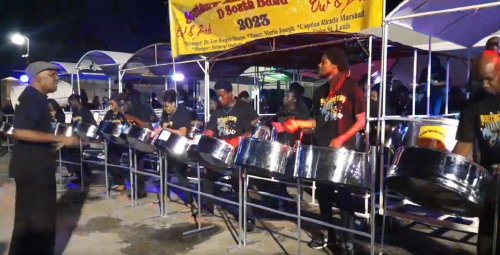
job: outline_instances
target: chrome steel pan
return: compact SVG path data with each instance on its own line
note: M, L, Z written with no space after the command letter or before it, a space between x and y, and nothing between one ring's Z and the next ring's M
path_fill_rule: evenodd
M125 124L118 124L114 123L111 121L101 121L99 125L98 131L99 135L109 142L114 143L120 145L127 145L128 141L127 140L127 136L129 125Z
M481 192L492 179L491 174L482 167L459 155L430 149L415 147L402 147L397 151L387 177L386 182L389 189L398 192L412 201L423 206L442 212L474 217L479 215Z
M286 174L287 165L292 157L293 152L293 148L289 146L277 142L254 138L246 138L241 141L236 154L234 164L240 166L245 167L248 173L258 175L277 176L285 176ZM287 177L294 177L292 175Z
M77 135L79 137L84 141L91 142L95 142L100 140L98 130L98 126L93 125L91 124L78 121L73 124L73 130Z
M6 122L2 122L0 126L0 132L5 134L6 135L12 135L13 133L13 126L10 124Z
M68 137L70 137L74 135L74 132L73 127L65 124L60 123L56 123L54 127L54 134L57 135L62 135Z
M137 150L148 153L152 153L156 151L157 150L153 143L155 139L155 135L154 131L151 130L146 128L142 128L138 126L134 125L131 125L129 129L128 128L127 140L132 147Z
M235 154L235 150L233 146L226 142L222 140L210 137L204 135L200 135L195 138L195 140L198 140L196 148L191 148L188 154L191 160L197 161L202 165L210 169L217 170L222 170L226 168L231 167L233 163Z
M170 132L166 130L162 130L156 138L154 142L156 148L167 153L171 157L176 159L183 163L190 164L194 162L188 157L188 151L191 146L196 146L196 144L193 144L193 141L183 136Z
M295 177L313 180L324 183L333 184L349 185L350 186L369 189L371 177L369 171L367 159L367 154L345 149L335 149L322 147L300 145L297 152L298 159L297 164L297 170L294 175Z

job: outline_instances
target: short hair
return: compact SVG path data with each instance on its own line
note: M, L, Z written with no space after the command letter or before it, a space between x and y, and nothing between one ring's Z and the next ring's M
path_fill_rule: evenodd
M247 98L251 97L250 96L248 92L247 91L243 91L238 94L238 99Z
M79 102L77 103L82 103L80 95L77 94L73 94L68 97L68 101L73 101L75 100Z
M124 93L120 93L115 95L110 99L118 103L121 101L126 101L124 102L130 101L130 96L129 98L128 94L123 92Z
M172 103L177 101L177 92L173 89L169 89L165 91L164 90L163 97L163 102Z
M485 46L486 50L493 50L495 46L496 47L499 47L500 41L500 37L495 36L490 38L487 41Z
M222 80L224 81L217 81L214 86L214 89L217 90L223 89L224 90L228 92L232 92L233 88L232 89L232 84L230 82L226 81Z
M296 97L294 98L298 100L301 96L301 94L295 89L291 89L287 90L287 93L290 93L294 95L292 96Z
M289 90L293 90L295 94L300 96L304 94L305 93L305 89L304 88L301 84L297 82L294 82L289 85Z

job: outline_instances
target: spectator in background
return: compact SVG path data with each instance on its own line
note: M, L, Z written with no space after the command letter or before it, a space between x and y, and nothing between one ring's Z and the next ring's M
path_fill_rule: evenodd
M311 98L305 96L305 90L303 86L299 83L298 82L294 82L289 85L289 90L295 91L294 93L299 97L298 100L303 102L309 110L310 108L311 110L313 103L313 102Z
M59 123L65 123L65 116L64 112L58 103L53 99L48 99L49 107L52 118Z
M162 108L162 104L157 100L157 96L156 93L152 92L151 95L151 105L153 108L154 109L160 109Z
M446 81L446 70L441 64L439 57L433 55L431 58L431 78L430 82L431 90L430 106L429 113L432 115L437 115L441 114L442 105L444 101ZM419 83L427 83L428 68L426 66L421 72L419 80ZM426 100L421 100L424 101L426 102Z
M99 96L95 96L93 99L91 106L91 108L89 109L93 110L97 110L101 109L101 106Z
M86 92L82 87L80 90L79 98L80 96L81 103L83 106L89 109L91 108L89 104L89 101L88 96Z
M103 97L102 100L102 107L103 109L107 109L109 107L110 101L108 97Z
M239 93L237 97L237 100L241 100L247 102L247 103L251 103L251 101L249 93L247 91L243 91Z
M448 112L451 113L459 113L467 103L467 96L465 92L459 87L454 87L450 89L449 96L449 107Z

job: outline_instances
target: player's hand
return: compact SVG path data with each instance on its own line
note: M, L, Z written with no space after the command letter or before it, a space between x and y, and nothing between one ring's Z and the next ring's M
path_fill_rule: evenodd
M68 136L64 136L60 135L62 136L58 136L58 144L59 144L66 147L75 147L79 145L79 140L77 137L73 136L67 137Z
M338 136L340 137L337 137L332 140L331 141L329 145L330 148L333 148L338 149L342 147L345 142L346 141L342 138L344 137Z
M283 126L286 132L290 133L294 133L301 128L299 126L297 121L293 119L289 119L283 123Z

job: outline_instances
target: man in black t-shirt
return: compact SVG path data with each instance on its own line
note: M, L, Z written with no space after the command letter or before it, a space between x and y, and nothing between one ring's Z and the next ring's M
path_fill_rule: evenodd
M116 124L125 124L127 121L124 114L122 112L117 100L116 96L111 98L109 102L110 106L110 110L107 111L102 121L110 121ZM108 142L107 155L107 163L114 165L120 165L120 161L123 153L127 151L127 147L110 142ZM114 184L111 189L117 192L122 192L126 190L125 183L125 176L122 169L113 166L109 166L111 176L112 176Z
M56 182L55 178L56 162L56 157L53 145L57 143L67 146L78 146L78 139L74 137L56 136L51 131L51 118L46 94L55 92L57 88L57 71L59 67L48 63L39 61L30 64L25 71L30 80L30 85L20 94L19 103L15 111L15 119L13 136L15 140L9 168L10 177L14 178L16 186L15 218L9 254L54 254L56 223Z
M241 100L235 100L232 91L232 87L231 83L223 81L218 81L214 87L218 95L221 108L217 110L211 115L204 134L208 136L212 136L226 141L236 148L238 148L241 137L250 137L252 130L252 122L256 122L258 115L254 110L251 105ZM204 193L214 194L214 183L220 176L216 171L208 170L203 180ZM255 223L251 207L247 207L247 231L253 231ZM239 176L232 178L232 185L234 193L239 195L239 185L238 180ZM209 211L213 211L213 200L208 198L206 206Z
M66 151L67 161L82 164L82 168L83 172L81 173L79 165L71 164L68 163L66 166L68 171L76 175L77 179L72 180L72 183L77 184L81 184L82 178L80 175L83 174L83 177L84 184L88 184L92 182L93 178L88 163L81 161L81 153L80 148L71 148ZM68 99L68 103L71 108L72 112L72 120L71 124L75 124L77 122L81 122L94 125L98 125L97 124L91 112L87 107L82 104L81 97L77 94L72 94ZM85 150L89 146L82 146L82 149Z
M134 90L132 90L129 95L124 93L117 95L117 100L125 115L125 117L128 122L143 128L153 129L152 123L157 122L158 118L155 113L151 106L145 104L140 101L139 92ZM142 198L147 196L145 188L145 179L146 177L142 175L137 175L137 182L138 198ZM138 171L143 171L145 162L144 158L146 153L136 150L135 153L137 157L137 163ZM130 197L130 193L128 196Z
M490 54L486 53L481 56L474 68L475 76L481 78L483 85L482 94L475 97L470 100L461 113L459 125L456 138L458 142L453 151L455 153L469 158L473 152L474 144L478 145L480 157L479 164L492 172L500 170L500 168L496 168L492 165L500 164L500 57L493 50ZM495 177L494 180L483 193L483 203L481 207L481 211L478 238L478 248L477 253L480 255L492 254L492 243L494 228L496 227L500 232L500 226L494 226L494 221L496 193L498 189ZM497 241L497 250L496 254L500 254L500 237Z
M177 103L177 93L175 90L171 89L165 91L163 97L163 113L160 121L160 125L163 129L181 136L187 136L190 129L192 116L190 111L186 108L184 104ZM178 161L171 157L167 158L169 172L173 172L179 181L181 186L188 188L189 184L187 177L187 165ZM183 191L186 200L185 201L186 204L192 204L193 200L191 194L187 191ZM168 190L166 194L170 194L170 190Z
M366 120L365 111L365 103L363 94L359 87L349 78L349 68L347 56L344 51L338 48L332 48L325 51L319 64L319 76L328 80L325 84L315 90L313 96L312 120L290 120L285 123L285 129L289 132L295 132L299 129L315 129L314 144L322 147L355 149L356 142L355 138L357 133L364 129ZM353 229L354 215L350 189L331 185L317 184L317 197L320 208L321 219L325 222L332 223L332 207L335 201L341 212L342 221L344 226ZM323 233L312 240L309 245L314 249L322 249L330 244L334 245L336 241L336 234L334 229L329 228L327 234ZM348 234L345 238L347 250L352 252L353 248L352 239L352 234Z

